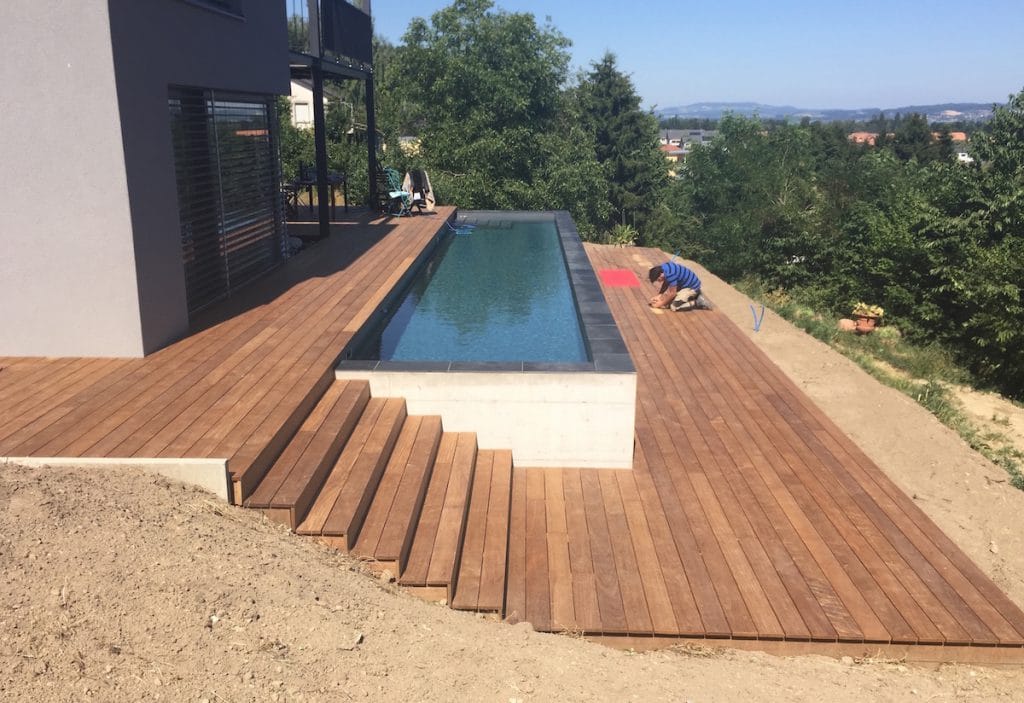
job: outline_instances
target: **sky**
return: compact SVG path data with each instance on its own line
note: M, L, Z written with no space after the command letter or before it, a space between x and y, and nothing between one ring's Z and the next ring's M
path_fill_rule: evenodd
M572 66L584 69L610 51L616 55L618 68L631 78L646 108L668 107L701 102L748 102L813 109L887 108L955 102L1005 103L1010 95L1024 90L1024 0L862 0L840 3L823 0L709 0L703 3L593 0L498 0L495 7L511 12L530 12L542 23L546 19L572 42ZM428 17L451 3L439 0L371 0L376 34L398 45L413 16Z

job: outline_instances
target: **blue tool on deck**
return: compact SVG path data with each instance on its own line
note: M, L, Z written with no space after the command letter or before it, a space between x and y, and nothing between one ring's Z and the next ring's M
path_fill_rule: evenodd
M750 307L753 317L754 322L753 329L754 332L758 332L760 328L764 318L765 313L765 309L764 305L760 305L760 314L756 311L754 305L752 304L748 307Z

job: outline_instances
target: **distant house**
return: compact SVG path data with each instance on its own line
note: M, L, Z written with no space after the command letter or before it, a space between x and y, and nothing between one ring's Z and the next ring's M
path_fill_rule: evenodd
M686 154L692 151L694 144L707 144L718 134L718 130L710 129L664 129L659 131L657 137L658 142L664 146L681 146Z
M964 151L959 151L961 152L957 152L957 162L965 164L970 164L974 163L974 159L969 153Z
M950 132L949 135L952 142L957 143L966 143L968 140L968 135L964 132ZM941 132L932 132L932 136L933 140L939 140L942 136Z
M659 145L659 150L663 153L668 161L673 162L677 162L683 159L686 152L678 145L667 144Z
M854 132L848 135L848 140L857 144L866 144L870 146L874 146L878 137L878 133L868 132Z
M666 129L659 132L659 143L662 145L679 146L683 140L683 136L687 134L688 130L670 130Z
M311 79L291 79L291 91L289 97L291 108L293 126L304 129L310 129L314 128L313 97L314 86ZM341 104L347 106L351 114L352 105L342 100L342 93L331 83L325 83L324 90L323 104L328 110L331 103Z

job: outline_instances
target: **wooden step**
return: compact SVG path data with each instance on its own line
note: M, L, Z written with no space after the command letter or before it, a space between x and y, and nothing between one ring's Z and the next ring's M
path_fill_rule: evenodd
M452 605L454 609L488 612L501 612L504 605L512 482L512 456L510 450L480 450L478 454L456 587Z
M373 568L380 571L387 570L396 575L404 568L432 473L442 434L441 418L437 416L409 416L406 421L381 480L357 541L352 551L356 555L374 560Z
M400 398L383 399L371 398L349 440L330 472L311 509L296 531L301 534L320 535L330 544L346 551L352 548L379 482L406 418L405 400Z
M326 370L309 389L291 411L287 411L288 403L281 402L280 406L287 415L270 424L273 430L265 430L269 435L264 443L251 443L242 451L236 452L229 463L232 485L232 499L235 505L242 505L275 462L276 458L282 451L309 414L332 384L335 378L333 368Z
M245 502L246 507L262 509L269 518L295 529L305 516L369 402L369 385L364 381L337 381L331 385L251 495Z
M408 562L399 579L401 585L421 590L419 594L429 599L446 599L450 604L456 581L477 454L476 433L443 433L436 461L409 554Z

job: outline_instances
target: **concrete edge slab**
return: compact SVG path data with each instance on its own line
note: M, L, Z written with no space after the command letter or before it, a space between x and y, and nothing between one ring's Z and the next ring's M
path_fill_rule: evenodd
M209 458L182 459L172 458L119 458L97 457L0 457L0 464L15 464L32 468L50 467L61 468L90 467L118 469L127 468L135 468L198 487L215 495L226 502L230 502L230 475L227 468L227 459Z

